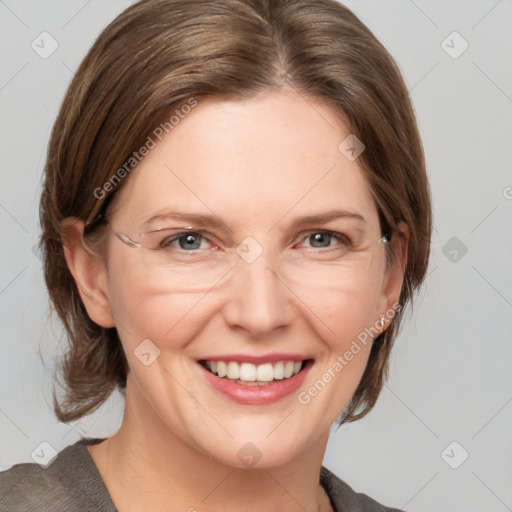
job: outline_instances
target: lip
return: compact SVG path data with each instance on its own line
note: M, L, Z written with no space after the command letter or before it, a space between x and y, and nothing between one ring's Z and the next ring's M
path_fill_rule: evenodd
M300 354L273 353L261 356L256 356L240 354L228 354L217 356L209 356L201 358L200 361L224 361L228 362L231 361L241 363L247 362L257 365L270 362L272 363L282 361L292 361L294 362L312 359L312 355Z
M287 379L275 381L271 384L262 386L256 385L255 386L238 384L226 378L222 378L215 375L209 371L198 362L197 365L208 384L221 394L236 403L250 405L266 405L271 404L283 399L296 391L303 383L311 368L314 363L314 359L308 359L305 364L303 369L297 374ZM218 358L212 357L207 360L221 360L236 361L231 355L229 360L227 355ZM240 357L241 362L253 362L244 357ZM265 362L294 359L272 359L264 361ZM254 359L261 361L262 357ZM270 357L274 358L275 354ZM296 360L305 360L303 359L295 359Z

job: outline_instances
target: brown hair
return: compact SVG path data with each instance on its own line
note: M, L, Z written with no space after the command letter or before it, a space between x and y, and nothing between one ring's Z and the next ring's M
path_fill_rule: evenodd
M385 332L374 341L366 370L355 393L341 417L340 423L360 418L374 406L388 372L388 358L405 308L424 278L428 262L431 231L431 205L422 146L408 93L396 64L378 40L352 12L334 0L143 0L128 8L103 31L80 66L68 90L53 129L48 150L40 213L46 282L52 302L66 329L69 346L60 366L66 392L61 400L54 396L55 415L63 422L73 421L97 409L117 387L126 387L127 362L115 328L106 329L94 323L88 316L64 259L61 221L73 216L93 226L123 182L104 187L157 127L192 98L249 98L266 89L286 86L329 104L348 122L352 132L367 146L358 159L376 202L383 230L402 237L396 226L402 221L409 227L408 255L400 299L401 307Z

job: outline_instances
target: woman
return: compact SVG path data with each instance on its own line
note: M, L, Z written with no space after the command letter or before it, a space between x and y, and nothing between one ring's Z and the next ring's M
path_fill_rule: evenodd
M373 408L386 376L389 355L405 308L426 274L430 238L430 199L421 144L407 90L391 57L370 32L349 10L333 0L144 0L127 9L100 35L73 79L56 122L49 145L41 207L46 280L51 300L67 331L70 346L62 366L65 396L55 396L55 413L62 422L74 421L96 410L117 387L126 393L125 413L119 431L107 439L83 439L63 451L45 470L35 464L18 464L0 476L1 510L203 511L234 510L372 511L385 509L369 497L359 494L321 465L331 425L360 419Z

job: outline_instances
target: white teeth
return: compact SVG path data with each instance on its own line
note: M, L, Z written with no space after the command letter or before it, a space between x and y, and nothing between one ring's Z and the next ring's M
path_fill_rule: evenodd
M225 377L227 374L227 366L225 362L221 361L217 361L217 369L216 369L218 377ZM213 367L212 369L212 373L214 373L213 371Z
M274 365L274 379L279 380L283 379L284 377L284 363L280 361Z
M213 373L221 377L226 377L231 380L237 381L240 383L249 383L254 382L259 383L263 383L290 378L301 370L303 362L299 361L295 362L291 361L281 361L274 363L266 363L259 365L244 362L240 364L233 361L207 361L205 366Z
M293 375L294 367L294 363L290 361L289 361L285 363L284 368L284 378L288 378L292 376Z
M256 367L252 364L246 363L242 363L240 366L240 374L239 378L240 380L252 382L257 380L257 374ZM260 379L258 378L258 380L262 380Z
M273 380L274 378L274 374L273 367L271 363L264 363L266 364L258 365L257 368L257 379L258 381L269 382Z
M234 380L238 380L240 377L240 366L238 363L234 362L228 362L227 367L227 377L230 379Z

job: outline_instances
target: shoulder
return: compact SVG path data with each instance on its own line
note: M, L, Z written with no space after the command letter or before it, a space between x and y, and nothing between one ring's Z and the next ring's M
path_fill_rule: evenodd
M365 494L357 493L349 486L324 466L321 467L320 482L322 486L326 491L331 501L335 512L343 512L347 511L354 512L403 512L397 509L386 507L382 505Z
M64 511L68 512L89 511L102 511L115 512L115 508L112 503L102 480L86 448L87 441L81 440L59 452L55 460L46 468L35 463L25 463L17 464L8 470L0 473L0 511L5 512L27 512Z

